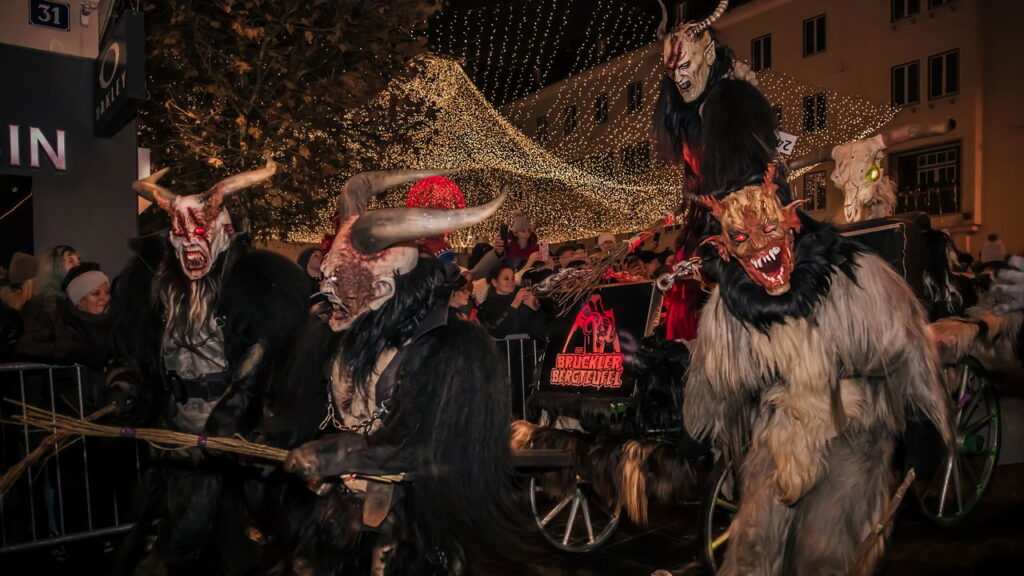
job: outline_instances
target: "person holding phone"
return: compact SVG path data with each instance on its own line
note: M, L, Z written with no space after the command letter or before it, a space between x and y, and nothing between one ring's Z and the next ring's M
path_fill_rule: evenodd
M502 266L493 271L488 279L490 286L487 298L479 307L479 320L494 338L501 338L514 334L526 334L533 338L544 339L546 331L547 316L541 309L540 303L529 286L517 287L513 269L508 266Z
M539 252L539 243L536 235L533 230L527 215L520 211L513 213L513 222L509 228L511 236L505 236L505 262L515 270L519 270L525 266L530 255Z

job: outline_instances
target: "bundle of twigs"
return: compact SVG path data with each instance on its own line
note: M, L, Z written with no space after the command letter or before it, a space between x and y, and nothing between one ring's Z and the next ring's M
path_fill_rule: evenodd
M0 478L0 502L2 502L6 495L28 467L38 464L42 458L55 448L59 450L67 445L66 441L71 434L57 432L48 436L21 460L5 472ZM86 416L85 421L94 421L116 410L116 404L112 403Z
M179 450L197 447L254 457L277 462L283 462L288 454L287 450L250 442L240 437L230 438L201 436L160 429L119 427L103 425L55 413L13 400L7 400L23 409L23 413L14 416L14 421L43 430L53 430L56 434L139 439L158 449L169 450Z
M689 213L689 206L679 215L667 214L634 236L620 243L618 247L579 273L566 277L566 281L551 291L551 296L559 305L564 313L570 310L572 305L584 299L601 285L610 271L622 266L627 256L646 240L678 220L685 222Z

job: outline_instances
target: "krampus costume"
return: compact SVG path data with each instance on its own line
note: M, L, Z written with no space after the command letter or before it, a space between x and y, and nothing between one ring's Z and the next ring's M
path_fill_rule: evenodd
M723 15L729 0L721 0L712 14L702 21L680 22L669 32L667 8L659 1L663 13L657 36L663 41L663 63L664 70L653 120L655 136L661 158L671 164L682 164L687 195L682 201L686 218L677 240L677 263L694 256L709 217L701 205L691 203L688 197L706 190L715 190L722 184L714 179L731 167L740 148L752 148L744 157L759 158L765 148L774 149L776 139L774 115L766 104L768 117L761 113L762 108L747 103L765 100L758 90L753 72L743 63L736 60L730 48L717 42L717 32L710 26ZM667 338L691 340L696 334L699 311L706 296L699 282L694 280L679 280L665 296Z
M937 426L949 446L953 446L947 395L941 384L936 354L925 333L926 314L904 280L880 258L797 211L800 201L783 205L773 163L762 178L726 188L723 194L701 198L718 222L703 251L705 268L718 283L703 311L684 398L684 423L695 438L710 436L737 465L740 500L721 574L767 575L784 574L871 574L883 551L884 539L879 539L854 562L855 552L882 518L894 486L892 472L894 443L911 415L926 418Z
M250 249L245 234L240 234L223 204L231 194L271 177L276 168L270 160L263 168L227 178L202 194L180 196L157 183L167 168L134 184L137 194L157 204L171 216L171 231L139 239L134 243L135 259L118 279L113 309L118 367L108 373L108 380L129 393L139 424L206 436L245 435L258 424L271 394L272 376L282 365L290 345L306 318L305 278L295 264L276 254ZM255 557L246 530L241 474L227 462L202 454L198 447L187 456L159 452L160 465L150 470L140 492L144 500L136 536L141 536L155 517L160 519L156 556L172 573L191 570L226 573L246 570ZM129 538L122 561L129 564L135 538Z
M459 275L456 268L420 254L415 241L476 224L495 212L506 194L482 206L448 211L409 207L365 211L365 203L374 193L433 174L413 171L384 171L359 174L347 181L339 206L339 230L322 264L323 315L339 339L328 366L329 385L320 399L320 415L331 434L291 450L284 467L306 478L328 483L314 514L313 527L300 536L292 567L307 566L318 574L335 573L350 558L364 531L379 532L373 548L373 574L462 574L467 568L465 555L474 545L513 546L524 528L510 525L507 518L520 514L526 527L526 516L503 502L511 477L508 425L510 410L507 382L492 340L481 328L448 315L450 292ZM354 475L372 475L377 477L354 482Z

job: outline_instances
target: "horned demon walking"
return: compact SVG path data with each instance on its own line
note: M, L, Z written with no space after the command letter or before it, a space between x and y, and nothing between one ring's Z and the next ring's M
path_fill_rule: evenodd
M924 310L902 278L881 259L796 210L800 202L782 205L778 194L788 195L772 164L764 175L702 199L718 223L718 232L704 241L704 266L718 282L703 312L685 393L684 420L688 431L697 438L711 436L738 468L740 500L721 574L871 574L883 551L884 539L877 539L865 555L854 554L881 518L894 486L891 468L895 442L910 417L930 420L941 432L948 447L953 445L946 393L941 383L935 352L926 335Z

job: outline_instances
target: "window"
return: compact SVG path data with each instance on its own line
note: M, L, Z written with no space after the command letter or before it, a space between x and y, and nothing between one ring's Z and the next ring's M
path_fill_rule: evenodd
M646 141L623 147L621 151L622 159L622 170L625 175L635 175L649 170L651 166L651 145L650 141Z
M956 0L928 0L929 9L933 9L944 6L954 4Z
M541 116L536 119L536 140L541 144L546 143L548 136L548 119L546 115L545 116Z
M955 50L929 57L929 99L935 99L957 94L959 90L959 50Z
M593 117L596 124L607 122L608 118L608 102L609 98L607 93L602 93L594 100L594 113Z
M920 0L891 0L891 21L895 22L902 19L919 14L920 10Z
M642 81L636 81L628 84L627 97L627 111L632 112L636 111L641 108L643 99L643 88Z
M577 107L574 105L566 107L563 111L563 133L566 135L572 134L576 128L577 122Z
M890 162L890 166L895 166L895 178L899 185L897 193L897 212L922 211L932 214L943 214L961 212L961 203L959 182L960 160L960 143L948 144L938 146L895 155Z
M920 73L920 69L919 61L915 61L893 67L891 75L892 101L892 106L901 106L919 103L920 91L919 83Z
M826 128L827 114L827 101L825 93L817 93L803 99L803 124L805 132L814 132Z
M771 35L769 34L756 38L751 41L751 50L752 70L757 71L771 68Z
M825 14L803 21L803 53L804 57L822 52L826 49L826 27Z
M811 211L825 210L828 186L828 182L827 171L823 170L807 173L804 177L804 186L803 197L809 201L804 205L804 210Z

